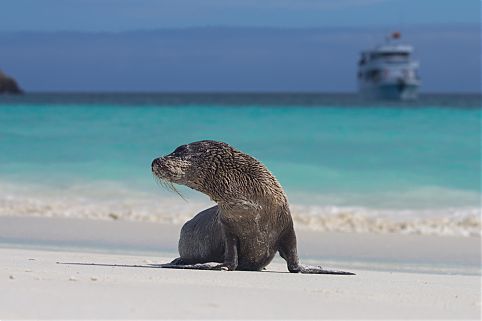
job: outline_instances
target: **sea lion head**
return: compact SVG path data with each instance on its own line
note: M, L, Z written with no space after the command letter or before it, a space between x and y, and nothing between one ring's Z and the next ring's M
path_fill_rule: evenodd
M202 141L183 145L178 147L171 153L165 156L154 159L151 166L153 174L160 180L165 182L178 184L187 186L194 189L199 190L201 186L200 185L204 179L207 167L205 163L209 157L209 153L213 150L208 147L215 145L214 142L206 141Z
M285 195L277 181L264 165L252 157L237 150L226 143L206 140L180 146L171 153L163 157L159 157L152 162L152 172L160 181L184 185L208 195L212 199L217 202L223 201L231 202L235 199L247 199L251 200L262 194L276 192L276 194Z

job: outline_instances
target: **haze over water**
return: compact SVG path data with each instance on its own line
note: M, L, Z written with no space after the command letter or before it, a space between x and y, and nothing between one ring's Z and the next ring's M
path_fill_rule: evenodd
M153 158L167 154L180 145L199 140L210 139L224 141L262 161L277 177L286 190L299 224L320 228L320 217L345 215L359 217L389 217L396 220L436 218L460 221L469 217L467 229L459 226L455 234L471 234L480 209L480 96L462 95L425 96L413 103L363 102L351 95L267 94L87 94L79 95L57 94L30 94L23 97L4 97L0 102L0 212L64 216L95 216L180 222L191 217L209 201L204 195L181 187L186 202L156 185L149 169Z

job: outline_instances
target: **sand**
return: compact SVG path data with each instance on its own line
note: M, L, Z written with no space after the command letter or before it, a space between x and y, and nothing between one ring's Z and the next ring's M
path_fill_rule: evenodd
M283 260L277 259L264 272L241 272L172 270L156 268L154 264L167 262L174 257L179 226L143 223L56 219L0 217L0 319L157 319L388 319L479 319L481 310L480 277L480 238L424 237L393 235L349 234L332 234L298 231L301 255L307 262L324 264L327 268L341 268L356 272L357 276L305 275L287 273Z

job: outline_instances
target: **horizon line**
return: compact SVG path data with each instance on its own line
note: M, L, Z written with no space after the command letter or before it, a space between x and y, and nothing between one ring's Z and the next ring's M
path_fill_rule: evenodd
M232 90L228 91L218 90L192 90L166 91L160 90L150 91L134 90L130 91L120 90L107 91L103 90L39 90L32 91L25 91L19 95L5 94L0 96L19 97L31 94L67 94L80 95L99 94L103 95L120 94L130 94L135 95L154 94L177 95L214 95L212 94L224 95L305 95L359 95L358 91L307 91L297 90L289 91L285 90L279 91L261 91L239 90ZM418 95L461 95L482 96L482 89L479 91L430 91L426 92L422 91Z
M300 31L315 30L338 31L346 30L357 31L362 29L367 30L386 28L405 30L420 28L442 27L446 28L450 27L465 28L476 28L480 30L480 23L470 23L472 22L462 23L445 22L443 23L419 23L403 26L399 26L387 24L378 24L359 26L304 26L300 27L292 26L260 26L238 25L209 25L170 27L142 28L119 30L91 30L69 29L47 30L35 30L31 29L17 30L0 30L0 34L25 33L77 33L100 34L111 34L128 33L145 32L168 31L210 30L222 29L227 30L238 30L242 29L247 30L261 30L259 29L276 31L293 30Z

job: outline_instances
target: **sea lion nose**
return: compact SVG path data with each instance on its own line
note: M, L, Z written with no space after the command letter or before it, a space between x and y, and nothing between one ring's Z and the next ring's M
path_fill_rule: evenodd
M159 167L159 158L157 158L153 160L151 164L151 169L153 170Z
M160 157L155 159L154 159L151 164L151 169L154 170L161 170L166 169L165 159L164 157Z

